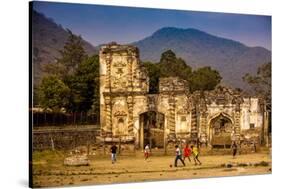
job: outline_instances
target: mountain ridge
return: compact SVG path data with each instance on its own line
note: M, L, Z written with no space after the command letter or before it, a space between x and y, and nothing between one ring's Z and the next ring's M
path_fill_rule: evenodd
M50 18L48 18L43 14L34 10L32 10L32 50L33 55L32 59L33 63L33 70L34 84L37 85L40 81L43 75L43 65L52 63L56 61L56 58L59 58L60 56L59 50L62 50L67 39L69 34L65 28L60 25L56 23ZM98 49L82 38L82 44L87 54L91 55L96 53L97 55Z
M174 51L177 56L182 58L186 63L194 69L205 66L210 66L213 68L218 70L223 78L222 82L227 85L244 89L249 86L243 82L242 77L247 73L256 73L258 66L264 63L271 61L271 52L263 47L250 47L240 42L230 39L219 37L194 28L163 27L157 30L150 35L140 40L128 44L134 45L139 48L141 61L159 62L162 53L168 50ZM54 62L59 55L58 50L62 49L68 36L67 32L63 27L41 13L33 11L32 20L33 28L32 32L33 38L33 59L34 75L35 85L39 82L43 74L42 65ZM88 55L97 54L100 46L94 46L90 43L84 40L83 41L83 45Z
M255 73L261 64L271 61L271 51L268 50L262 47L249 47L240 42L212 35L194 28L185 28L187 29L172 27L165 27L156 31L150 36L138 41L131 43L139 48L140 52L140 60L145 61L158 62L162 53L165 51L170 49L175 52L177 56L185 60L186 64L190 65L194 69L204 66L210 66L219 71L223 78L223 82L231 86L241 88L247 88L247 84L243 82L242 77L247 73Z

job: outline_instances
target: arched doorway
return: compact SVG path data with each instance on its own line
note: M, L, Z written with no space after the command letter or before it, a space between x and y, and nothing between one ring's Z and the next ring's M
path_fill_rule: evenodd
M212 119L211 120L209 126L209 141L213 148L230 148L232 142L231 137L233 130L233 122L230 117L222 113Z
M149 111L141 114L140 115L140 128L139 132L140 139L139 137L140 144L140 148L143 149L146 144L149 144L150 148L155 148L155 147L159 148L163 148L164 146L164 129L165 117L162 113L154 111Z

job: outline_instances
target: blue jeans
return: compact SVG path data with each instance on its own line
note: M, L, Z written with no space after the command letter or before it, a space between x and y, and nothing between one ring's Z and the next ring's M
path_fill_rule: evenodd
M175 159L175 164L174 164L176 168L177 166L177 161L180 160L185 167L185 164L183 160L182 159L181 155L177 155Z
M112 153L111 156L111 158L112 162L116 162L116 153Z

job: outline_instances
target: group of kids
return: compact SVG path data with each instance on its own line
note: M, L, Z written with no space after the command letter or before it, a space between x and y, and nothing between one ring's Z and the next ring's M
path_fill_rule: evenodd
M177 167L177 163L179 159L185 167L185 159L188 158L189 162L191 162L191 158L189 157L193 156L194 161L195 165L200 165L202 164L200 160L199 159L199 153L198 148L192 145L189 148L189 144L185 144L187 145L182 149L177 145L175 147L175 152L176 158L175 156L174 166ZM117 149L116 145L113 145L111 148L111 156L112 164L116 162L116 153ZM149 144L147 144L144 149L144 155L146 161L149 157L150 151Z
M182 151L178 145L175 146L175 148L176 156L174 164L175 167L177 167L177 161L180 160L185 167L185 160L187 157L190 163L191 161L190 156L193 156L194 161L195 165L200 165L202 164L200 160L199 159L199 153L198 148L192 145L189 148L189 146L187 143L186 145L183 149ZM182 156L183 154L183 159L182 160ZM183 153L182 152L183 150Z

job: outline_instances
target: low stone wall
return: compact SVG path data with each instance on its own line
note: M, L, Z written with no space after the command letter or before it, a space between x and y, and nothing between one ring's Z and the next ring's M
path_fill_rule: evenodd
M137 149L134 143L134 139L122 138L104 138L100 136L100 130L98 126L81 126L77 127L51 127L37 128L33 130L33 150L49 150L53 149L58 150L68 150L73 151L79 149L79 151L84 153L88 150L90 154L101 155L105 155L110 154L110 148L113 143L118 147L118 153L125 155L134 155L137 150L142 151ZM259 139L257 139L253 146L252 140L247 141L245 140L241 142L241 146L239 146L239 153L243 154L256 152L260 151ZM209 147L203 148L202 146L200 149L202 155L223 154L231 154L231 148L225 149L213 149ZM175 145L180 145L183 140L174 138L174 140L168 140L166 144L166 154L170 155L174 155L175 151ZM165 150L164 148L158 148L156 147L152 149L153 154L164 154ZM155 132L154 135L159 138L159 141L163 139L161 133ZM250 132L243 132L244 136ZM254 134L258 131L255 132L251 130L252 134ZM164 144L164 140L160 142ZM251 137L250 140L256 137Z
M78 127L74 127L54 128L56 127L48 128L39 128L33 129L33 145L32 149L35 150L46 150L50 149L61 150L66 150L73 149L79 146L83 146L96 144L96 137L100 135L100 131L99 127L95 126L80 126Z

